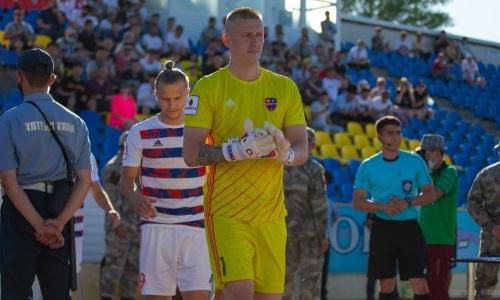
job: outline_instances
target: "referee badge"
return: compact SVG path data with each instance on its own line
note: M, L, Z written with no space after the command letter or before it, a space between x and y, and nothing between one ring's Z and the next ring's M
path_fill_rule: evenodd
M405 194L409 194L412 190L412 181L410 180L403 180L402 183L402 189Z
M270 111L274 111L276 109L278 102L276 98L268 97L269 98L265 98L265 104L266 108Z

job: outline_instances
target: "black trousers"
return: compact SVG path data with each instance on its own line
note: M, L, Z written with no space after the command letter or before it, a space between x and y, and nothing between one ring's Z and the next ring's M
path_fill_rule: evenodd
M65 300L71 299L70 292L70 272L68 243L69 237L67 229L62 232L65 239L65 245L60 249L52 250L38 242L34 235L34 229L12 204L5 194L1 210L0 237L0 262L1 284L1 300L19 300L32 299L32 292L31 288L36 274L39 281L42 294L44 299ZM51 211L50 204L52 194L30 190L24 190L31 202L43 219L54 218L58 215Z

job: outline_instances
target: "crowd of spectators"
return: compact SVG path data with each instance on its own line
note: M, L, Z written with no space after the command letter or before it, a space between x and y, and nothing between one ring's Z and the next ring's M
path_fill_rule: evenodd
M198 40L190 43L184 32L184 27L171 15L162 26L160 14L147 11L144 0L95 0L83 5L78 1L70 0L60 1L50 0L48 7L40 11L35 29L23 19L24 11L18 7L14 11L14 20L5 29L5 37L10 40L11 49L18 51L33 45L35 34L44 34L52 38L46 49L55 58L56 70L59 79L51 91L55 97L72 111L90 110L107 116L108 125L120 129L127 128L136 121L158 111L153 91L153 84L156 75L162 67L162 60L168 58L176 60L188 75L192 84L202 76L228 64L229 58L227 52L221 41L222 24L217 24L216 17L210 17ZM303 28L297 41L289 45L282 25L277 25L272 29L265 27L262 65L276 72L292 78L299 85L305 105L311 106L310 123L313 127L331 132L339 132L348 120L370 122L386 114L397 115L404 122L414 116L424 119L430 114L427 105L429 95L423 81L419 81L415 87L404 77L400 79L394 92L386 88L386 79L380 76L373 87L366 79L355 83L347 74L348 68L359 70L370 68L367 44L361 39L346 53L335 51L335 26L327 12L321 24L321 32L317 34ZM371 51L393 52L403 56L411 56L423 58L435 57L430 75L446 80L450 79L449 64L461 63L464 82L485 85L465 39L459 42L449 39L444 31L436 38L432 49L426 49L421 32L417 32L413 41L407 31L401 31L399 40L392 46L386 41L381 27L376 27L371 42Z

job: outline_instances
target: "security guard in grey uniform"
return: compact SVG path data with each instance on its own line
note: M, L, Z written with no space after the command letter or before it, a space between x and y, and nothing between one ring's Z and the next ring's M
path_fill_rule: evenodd
M56 79L53 60L48 53L40 49L28 49L20 54L17 65L16 79L19 87L24 96L24 103L4 113L0 118L0 142L2 154L0 158L0 179L4 188L3 203L1 209L0 242L1 300L18 300L31 299L31 288L36 274L39 280L43 297L50 300L70 299L70 271L68 246L69 232L67 224L82 203L91 185L90 168L90 145L87 129L82 119L56 102L49 93L49 89ZM64 147L74 172L74 183L70 186L63 152L53 136L40 112L29 101L35 103L45 115ZM61 202L56 200L64 188L68 196ZM58 208L56 201L62 203Z

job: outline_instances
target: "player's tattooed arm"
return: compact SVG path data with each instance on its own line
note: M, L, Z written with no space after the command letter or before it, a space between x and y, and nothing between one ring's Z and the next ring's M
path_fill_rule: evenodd
M223 155L222 148L220 147L216 147L208 145L204 143L200 143L199 145L199 149L198 156L196 160L196 162L200 165L210 165L215 164L226 161Z

